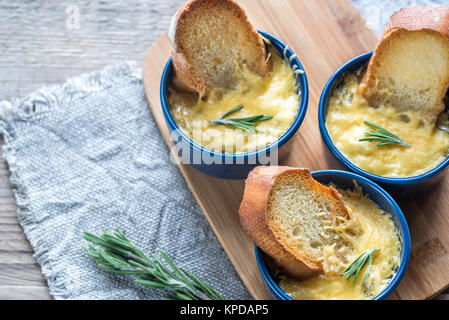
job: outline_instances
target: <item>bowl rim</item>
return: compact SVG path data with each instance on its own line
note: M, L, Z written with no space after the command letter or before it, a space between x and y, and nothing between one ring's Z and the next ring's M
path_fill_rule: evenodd
M289 140L298 130L303 122L307 112L309 99L309 87L306 72L301 62L298 57L290 48L290 47L274 36L261 30L257 30L262 36L266 38L272 43L284 51L284 56L288 58L290 66L296 63L298 65L298 69L303 71L303 74L297 74L296 79L300 82L301 92L300 101L298 111L294 121L286 132L272 143L259 150L243 153L228 153L218 152L208 149L189 138L180 128L172 117L165 92L167 88L168 79L172 69L172 58L170 57L166 64L162 73L159 91L161 106L165 120L169 124L168 128L170 132L175 131L182 140L188 143L190 148L194 150L206 153L213 157L217 157L226 158L235 160L240 159L248 160L250 158L256 157L260 154L265 154L274 148L279 148ZM241 162L232 162L236 164ZM174 128L172 131L169 127Z
M319 103L318 117L320 132L325 143L333 155L344 165L352 171L358 174L380 183L388 185L401 185L414 184L423 181L436 175L445 169L449 164L449 154L444 161L434 168L422 174L410 177L400 178L387 177L374 174L359 168L343 155L334 144L330 136L325 123L325 119L328 99L332 94L334 83L340 80L343 75L355 65L365 62L367 63L374 52L371 51L356 57L348 61L333 74L326 84L322 92Z
M394 199L381 187L376 183L358 174L346 171L338 170L322 170L320 171L311 172L312 176L321 175L341 175L359 182L360 181L368 185L380 193L384 198L393 208L393 212L389 212L390 215L394 215L398 218L401 230L403 234L402 244L403 258L393 279L385 289L371 300L383 300L391 294L401 280L407 268L410 258L411 241L410 237L410 233L406 219L402 211ZM255 254L260 273L270 290L278 299L285 300L295 300L285 293L276 282L271 275L263 259L264 252L259 247L255 246Z

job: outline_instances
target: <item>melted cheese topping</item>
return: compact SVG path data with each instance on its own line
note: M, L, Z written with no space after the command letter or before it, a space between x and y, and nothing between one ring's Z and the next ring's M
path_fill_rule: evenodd
M397 113L395 109L389 105L382 106L377 109L369 106L364 98L357 95L356 90L359 85L359 77L355 74L349 74L342 85L336 88L330 101L326 117L326 126L335 146L346 158L359 168L374 174L387 177L400 178L416 176L427 172L442 163L447 156L449 147L449 134L422 120L420 113L412 112ZM399 137L413 147L407 147L395 145L378 147L376 142L359 142L359 139L365 138L364 133L373 129L365 124L364 121L369 121L381 126Z
M400 253L401 247L398 232L390 215L381 210L372 200L362 194L361 190L357 187L355 191L349 191L338 190L343 197L344 202L351 211L352 220L357 223L358 228L356 232L351 231L350 236L345 239L351 242L353 250L347 251L345 260L349 261L347 265L340 267L340 272L364 252L378 248L381 249L374 256L371 271L367 283L363 285L367 265L363 268L358 277L355 286L352 278L348 282L342 275L328 276L324 275L302 282L283 276L280 277L280 287L293 298L299 300L365 300L374 298L386 288L395 274L400 262ZM332 265L331 257L335 257L334 246L323 248L325 261L329 259ZM349 224L345 227L340 223L338 232L343 235L346 228L354 228L354 224Z
M241 70L241 78L235 89L226 91L218 89L213 90L207 98L194 94L180 93L169 87L169 95L168 99L173 118L180 128L194 141L210 150L229 153L239 153L255 151L264 147L274 142L289 129L297 115L300 99L295 79L295 72L290 66L287 60L281 58L277 51L270 47L271 59L274 67L265 77L261 77L248 71L245 67ZM218 119L227 112L240 105L245 108L231 115L230 118L240 118L262 114L274 116L271 120L260 122L257 127L258 133L249 132L223 125L211 125L208 121Z

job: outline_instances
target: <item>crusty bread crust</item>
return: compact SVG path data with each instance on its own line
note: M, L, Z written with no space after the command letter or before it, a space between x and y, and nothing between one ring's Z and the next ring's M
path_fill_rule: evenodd
M440 32L449 37L449 7L443 6L439 7L413 6L400 9L394 14L392 16L386 26L386 32L395 28L400 28L410 30L419 30L428 29Z
M378 80L377 76L383 53L404 33L411 32L421 32L436 35L445 39L449 50L449 7L435 7L414 6L404 8L398 11L391 17L370 61L358 91L359 94L365 97L370 105L377 106L381 100L377 90ZM430 123L435 123L439 115L445 108L443 100L449 87L449 78L442 80L441 89L438 93L438 97L441 98L441 103L431 106L427 106L426 110L421 110Z
M190 18L192 13L199 12L207 17L208 11L212 8L216 8L222 10L224 20L227 14L232 14L238 17L244 26L244 30L240 30L250 35L251 40L244 45L252 47L252 51L256 53L258 62L254 67L254 71L263 77L268 70L267 55L267 51L262 38L248 20L245 10L233 0L189 0L180 7L175 14L170 25L169 36L173 48L172 53L172 58L175 74L173 84L177 90L187 92L199 92L203 93L210 90L207 86L207 79L202 79L194 71L193 65L197 62L191 57L187 57L183 42L183 38L188 34L187 27L192 23ZM225 32L215 36L219 37L230 37ZM248 57L248 61L252 59L252 57Z
M276 180L283 175L297 174L307 179L311 189L327 195L333 200L332 206L340 206L337 210L333 210L334 215L338 211L342 213L348 220L350 217L349 211L345 205L340 194L333 187L325 187L313 179L308 169L298 169L287 167L267 167L261 166L255 168L249 175L246 181L243 199L239 211L241 225L258 247L259 247L272 258L283 273L300 280L304 280L323 273L322 265L317 261L312 261L299 252L297 248L290 245L279 235L278 226L269 225L267 213L270 205L270 197Z

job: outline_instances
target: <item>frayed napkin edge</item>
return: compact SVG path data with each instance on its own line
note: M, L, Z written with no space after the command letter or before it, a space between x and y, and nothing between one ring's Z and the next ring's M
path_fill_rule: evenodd
M42 88L24 98L0 102L0 133L4 139L4 143L2 147L4 159L8 164L11 173L10 178L17 205L17 213L19 221L23 228L26 236L34 250L33 256L41 267L42 273L47 281L50 293L55 299L63 299L68 298L66 283L58 279L53 273L51 260L46 242L35 227L35 222L30 214L30 203L27 196L26 184L15 154L14 141L16 137L14 123L18 121L31 121L36 117L43 113L49 112L63 104L69 104L73 101L85 97L90 94L101 91L118 84L123 85L123 80L136 81L142 81L142 69L137 67L134 60L106 67L102 70L89 73L68 80L62 85L55 85Z

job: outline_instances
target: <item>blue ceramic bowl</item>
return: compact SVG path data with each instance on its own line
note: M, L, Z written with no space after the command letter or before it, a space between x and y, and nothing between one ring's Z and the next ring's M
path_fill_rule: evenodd
M381 185L394 195L402 198L423 192L436 183L440 181L443 176L443 171L449 166L449 157L435 168L424 174L412 177L404 178L392 178L380 176L373 174L361 169L349 161L335 146L329 134L325 124L325 118L329 100L332 96L335 87L339 85L347 73L355 71L367 65L373 53L369 52L353 59L345 64L333 75L325 86L320 99L318 117L321 134L324 141L331 153L348 169L356 173L372 180Z
M172 117L167 97L167 89L171 81L172 67L171 57L166 65L162 75L160 89L160 97L162 109L166 123L171 133L171 138L174 143L176 150L181 161L185 164L190 164L200 171L206 174L217 178L228 179L245 179L250 171L258 165L278 164L268 161L281 157L289 148L285 148L286 142L296 133L303 121L307 110L309 93L306 74L298 74L296 79L301 93L301 99L296 118L288 131L272 144L255 152L236 154L220 153L209 150L195 142L183 133ZM273 46L283 55L291 61L290 65L304 71L301 63L292 50L277 38L265 32L259 31L260 34L270 41Z
M369 195L370 199L374 201L381 209L390 214L399 233L401 244L401 253L400 264L396 274L386 289L373 299L376 300L384 300L394 290L402 278L409 262L411 244L408 226L405 218L401 210L396 203L387 192L375 183L363 177L350 172L334 170L321 171L313 172L312 176L321 183L326 185L332 183L342 189L353 189L355 180L365 194ZM274 298L281 300L294 300L282 290L271 275L266 264L264 259L270 259L264 254L262 250L256 247L255 252L257 262L260 271L268 289Z

